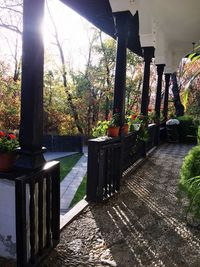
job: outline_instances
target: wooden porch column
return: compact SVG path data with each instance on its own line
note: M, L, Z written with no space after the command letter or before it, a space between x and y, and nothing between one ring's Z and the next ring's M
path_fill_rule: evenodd
M162 81L163 73L165 65L163 64L158 64L157 67L157 77L158 75L157 84L157 90L156 95L155 110L156 116L159 120L160 118L160 113L161 99L162 85Z
M130 12L125 11L127 12L118 12L114 14L117 34L117 51L116 62L115 75L114 96L113 114L117 113L118 111L120 114L120 126L122 127L124 123L125 111L125 107L126 75L126 62L127 50L127 46L129 31L129 19L131 15Z
M157 121L156 132L154 141L154 145L156 146L160 144L160 112L161 100L162 84L162 80L164 68L165 65L163 64L157 64L157 77L158 75L157 82L156 100L155 103L155 112Z
M44 48L41 27L44 14L44 6L45 0L23 0L23 39L22 62L22 77L21 100L21 120L19 137L20 143L19 158L15 165L18 167L28 169L35 169L43 166L45 162L42 149L43 129L43 76L44 54Z
M143 83L142 93L141 110L141 114L143 114L145 116L149 115L148 114L149 95L149 89L150 71L150 64L152 59L154 55L154 47L145 47L143 48L144 54L144 66Z
M168 103L169 93L169 89L170 75L171 75L170 73L166 73L165 76L165 89L164 100L164 104L163 115L165 119L166 122L168 115Z

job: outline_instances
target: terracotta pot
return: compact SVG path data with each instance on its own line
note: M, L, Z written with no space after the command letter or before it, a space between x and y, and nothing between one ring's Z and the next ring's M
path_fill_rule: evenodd
M114 126L110 127L108 127L108 136L111 137L115 137L119 136L119 131L120 127Z
M16 158L16 155L13 153L0 153L0 171L4 171L2 172L8 171L10 170L15 162Z
M129 125L128 124L124 124L122 128L124 134L128 134L129 130Z

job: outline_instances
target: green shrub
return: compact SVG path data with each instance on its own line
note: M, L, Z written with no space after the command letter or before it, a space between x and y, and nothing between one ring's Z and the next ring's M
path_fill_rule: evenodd
M180 180L179 185L180 191L182 196L186 196L188 198L189 202L188 209L187 211L193 213L194 217L196 217L200 218L200 146L195 146L197 147L192 148L188 154L184 159L180 174Z
M198 128L198 132L197 137L198 145L200 145L200 125Z
M104 120L106 121L98 121L97 126L92 129L92 136L96 138L98 137L105 136L107 134L108 124L109 126L109 121Z
M185 115L177 118L180 122L179 129L180 141L185 143L189 142L194 141L196 142L197 136L197 126L194 121L193 117L188 115Z

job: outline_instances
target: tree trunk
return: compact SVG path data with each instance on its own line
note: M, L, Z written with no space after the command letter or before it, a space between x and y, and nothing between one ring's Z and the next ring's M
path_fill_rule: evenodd
M102 50L104 57L104 62L106 71L106 75L107 91L109 92L111 88L111 84L110 71L109 64L106 53L102 38L101 31L99 34L101 45ZM108 96L106 93L105 113L105 120L108 120L110 108L110 101Z
M52 23L54 27L54 31L55 33L54 38L55 36L56 45L58 48L62 65L62 71L63 85L65 89L65 92L67 96L67 101L70 107L72 114L73 117L77 128L79 132L79 133L83 134L83 129L80 124L78 113L75 105L74 105L71 93L68 91L67 82L66 70L65 63L65 59L64 54L60 40L59 40L57 28L55 23L52 17L49 9L47 4L48 11L52 22Z

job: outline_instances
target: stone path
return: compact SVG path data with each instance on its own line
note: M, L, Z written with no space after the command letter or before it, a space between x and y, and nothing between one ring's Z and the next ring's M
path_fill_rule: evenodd
M79 153L77 152L45 152L44 155L45 160L48 161L56 159L61 158L75 154Z
M144 266L148 267L159 266L164 266L168 267L179 266L197 267L200 266L200 231L187 225L183 206L177 199L176 195L179 171L183 158L191 147L190 145L169 144L171 145L163 145L158 149L145 161L143 165L124 179L121 192L102 204L95 205L91 205L69 225L62 230L60 243L41 266L46 267L82 266L93 267L107 266L130 267Z
M64 178L60 185L60 212L61 216L65 214L69 209L70 204L73 199L76 192L83 179L83 178L86 174L87 170L87 160L88 154L87 147L83 147L83 150L84 154L72 169L68 175ZM44 155L45 159L48 161L76 154L78 152L45 152Z
M68 210L71 202L72 201L77 190L82 181L84 176L86 175L87 169L87 153L84 153L84 154L72 169L68 175L64 178L60 185L60 213L61 215L65 214Z

